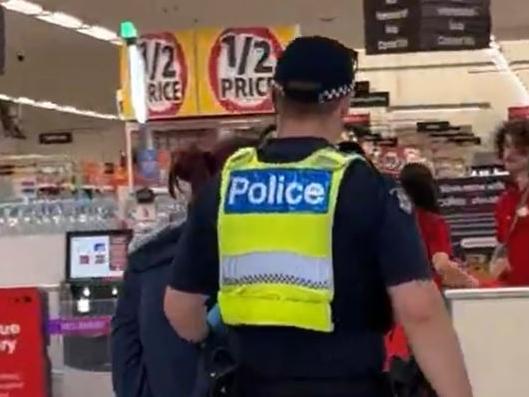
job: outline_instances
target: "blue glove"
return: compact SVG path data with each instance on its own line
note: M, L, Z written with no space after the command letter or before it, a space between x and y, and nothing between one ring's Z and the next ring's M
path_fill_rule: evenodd
M227 332L227 329L223 323L219 307L216 305L209 311L207 320L212 330L216 335L221 336L226 336Z

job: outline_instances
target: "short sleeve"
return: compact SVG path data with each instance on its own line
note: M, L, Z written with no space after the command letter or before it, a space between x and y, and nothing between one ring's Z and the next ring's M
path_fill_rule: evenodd
M215 294L218 290L219 267L217 233L217 224L220 182L220 175L202 189L199 196L189 210L187 221L177 246L171 269L171 278L169 284L172 288L184 292L202 294L210 296Z
M381 273L385 283L389 287L394 286L415 280L432 279L432 274L428 262L424 244L420 236L415 216L411 202L407 195L395 182L385 178L380 184L379 199L380 222L376 235L376 250Z
M450 230L448 225L444 219L441 216L435 215L432 218L432 224L431 231L427 237L428 239L428 250L434 255L437 253L444 253L449 256L453 256L453 253L450 236Z

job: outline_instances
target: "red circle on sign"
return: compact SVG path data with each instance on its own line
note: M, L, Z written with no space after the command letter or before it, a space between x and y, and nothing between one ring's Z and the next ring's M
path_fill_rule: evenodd
M273 108L272 98L269 94L268 82L272 78L277 60L283 51L283 47L275 35L267 28L231 28L223 31L216 40L211 50L209 60L209 81L216 99L226 111L234 113L254 113L271 112ZM248 94L241 99L236 98L238 93ZM225 95L227 85L233 93ZM264 92L263 85L266 81L266 95L260 95ZM221 59L224 54L226 59Z
M174 35L170 33L155 33L143 35L140 41L140 49L145 51L144 42L147 46L147 54L144 58L146 62L147 92L147 99L149 114L149 119L156 119L176 117L182 106L186 96L188 85L188 66L182 46ZM177 87L179 95L175 94ZM171 98L167 98L169 94Z

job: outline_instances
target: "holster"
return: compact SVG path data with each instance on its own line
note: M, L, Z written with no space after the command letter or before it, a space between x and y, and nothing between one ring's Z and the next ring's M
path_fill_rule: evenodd
M437 395L427 380L413 357L407 360L405 360L399 357L394 357L390 364L390 377L393 390L396 397L437 397Z

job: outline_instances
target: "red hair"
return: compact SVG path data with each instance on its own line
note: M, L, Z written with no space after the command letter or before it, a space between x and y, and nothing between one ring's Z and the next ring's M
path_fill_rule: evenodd
M174 152L172 156L172 163L169 175L168 186L170 195L176 199L180 180L190 183L192 196L194 198L200 190L208 181L213 176L221 170L226 160L234 153L238 150L244 147L257 147L259 140L251 137L233 137L220 142L210 151L202 150L196 146L192 146L186 150L178 151Z

